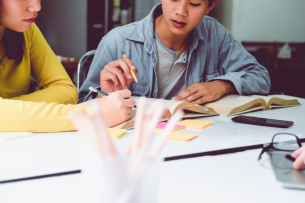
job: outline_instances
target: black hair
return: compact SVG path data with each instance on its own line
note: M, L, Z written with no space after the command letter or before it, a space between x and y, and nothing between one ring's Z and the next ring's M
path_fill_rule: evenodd
M209 6L213 6L212 5L214 1L215 0L209 0Z
M2 40L4 43L5 48L5 52L6 56L10 59L14 59L19 64L22 60L24 52L23 48L24 38L24 37L23 33L16 32L6 28ZM1 10L1 6L2 0L0 0L0 8Z
M23 33L17 32L11 30L6 28L3 38L5 49L6 55L9 59L13 59L16 60L17 63L20 63L22 60L24 52L23 47L24 40L24 36Z

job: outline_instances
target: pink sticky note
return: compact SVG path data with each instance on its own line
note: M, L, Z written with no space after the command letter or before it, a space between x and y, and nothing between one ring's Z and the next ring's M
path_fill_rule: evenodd
M167 122L159 122L156 127L156 130L160 131L164 130L167 124ZM181 125L175 125L174 130L175 131L180 130L185 128L185 126Z

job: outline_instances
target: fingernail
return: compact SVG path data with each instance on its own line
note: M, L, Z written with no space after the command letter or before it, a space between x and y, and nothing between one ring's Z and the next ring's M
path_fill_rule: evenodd
M127 90L129 88L127 86L123 89Z
M129 73L127 77L131 79L132 77L131 73L130 75Z
M174 101L178 101L178 99L174 99Z
M165 107L165 108L163 109L168 110L170 109Z
M135 67L133 66L130 67L132 68L130 69L135 70Z

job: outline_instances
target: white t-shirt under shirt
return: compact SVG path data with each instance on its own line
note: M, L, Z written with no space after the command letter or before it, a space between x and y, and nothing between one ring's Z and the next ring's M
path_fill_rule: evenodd
M157 71L158 91L157 98L169 99L169 100L173 98L167 98L167 97L172 90L176 87L180 81L180 79L183 79L187 63L187 51L186 51L178 58L180 51L173 51L167 48L162 42L158 36L156 32L155 34L158 54L158 66Z

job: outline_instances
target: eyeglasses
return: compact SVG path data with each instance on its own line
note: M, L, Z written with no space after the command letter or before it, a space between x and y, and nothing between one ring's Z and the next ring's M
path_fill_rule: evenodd
M258 162L261 159L262 155L267 151L274 166L275 166L279 168L292 168L292 162L287 162L287 158L291 161L294 159L289 155L299 148L302 147L301 142L297 136L293 134L287 133L278 133L273 136L271 144L263 148L258 158Z

